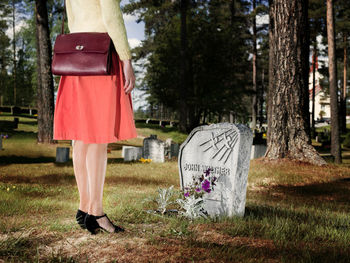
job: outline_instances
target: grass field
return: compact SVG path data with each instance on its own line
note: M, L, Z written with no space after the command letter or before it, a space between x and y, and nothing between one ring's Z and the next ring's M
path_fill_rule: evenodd
M261 159L252 160L250 164L245 215L243 218L199 219L192 222L172 215L163 216L146 213L146 209L157 209L154 204L141 202L145 197L156 196L158 187L165 188L173 185L179 190L179 178L177 160L173 160L162 163L123 162L121 156L122 145L142 145L142 138L151 134L157 134L160 139L164 140L169 137L180 143L187 137L172 128L162 128L155 125L137 125L140 138L109 144L110 150L104 192L104 209L111 219L125 228L126 232L114 235L104 233L93 236L81 229L75 221L75 215L79 202L79 198L71 160L63 165L55 163L56 146L70 147L70 141L61 141L56 145L41 145L36 143L36 119L20 118L19 128L10 133L10 138L2 140L4 151L0 151L0 262L350 262L350 168L348 152L344 152L344 164L338 165L330 164L324 167L288 162L266 162ZM13 119L13 117L0 116L0 120ZM322 154L327 158L328 152L323 149ZM174 205L168 208L179 208Z

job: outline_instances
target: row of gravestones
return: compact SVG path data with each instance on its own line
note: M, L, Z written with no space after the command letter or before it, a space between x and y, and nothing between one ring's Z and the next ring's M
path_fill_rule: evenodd
M164 162L164 156L170 158L178 156L179 148L179 144L171 142L171 139L167 139L165 144L159 143L154 141L147 143L142 147L127 146L123 146L122 151L122 156L124 159L124 161L128 161L137 160L142 157L151 159L157 162ZM69 160L69 148L65 147L56 147L56 162L65 162ZM266 149L266 145L257 145L252 145L251 159L258 158L265 155ZM0 136L0 150L2 150L2 139ZM149 153L144 155L143 152L144 152ZM153 139L157 137L155 137L149 137ZM149 150L147 151L147 144ZM162 153L164 150L164 155Z
M166 157L170 159L173 157L177 157L179 152L179 144L175 143L174 144L170 138L164 142L158 139L156 135L152 135L144 139L142 147L128 146L122 146L122 156L125 161L130 161L139 160L141 157L145 159L152 159L152 162L164 162ZM70 147L56 147L56 162L65 162L69 160L69 153Z
M129 161L138 160L142 157L145 159L152 159L153 162L164 162L166 157L170 159L178 156L179 148L179 144L175 143L174 144L170 138L165 141L158 140L157 135L152 135L143 140L143 147L127 146L123 146L122 151L122 156L124 159L124 161Z

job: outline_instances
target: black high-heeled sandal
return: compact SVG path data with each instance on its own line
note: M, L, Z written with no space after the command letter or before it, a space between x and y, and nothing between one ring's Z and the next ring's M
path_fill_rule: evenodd
M85 216L86 218L87 213L79 209L78 208L76 215L76 220L79 225L82 229L86 229L86 227L84 222Z
M109 218L106 214L100 216L96 216L89 214L87 214L85 218L84 223L87 229L90 233L94 235L95 233L96 235L99 230L102 230L106 232L110 233L112 232L110 232L98 224L97 219L104 217L108 217L107 218L112 225L113 225L114 229L113 233L123 232L126 231L122 228L114 224Z

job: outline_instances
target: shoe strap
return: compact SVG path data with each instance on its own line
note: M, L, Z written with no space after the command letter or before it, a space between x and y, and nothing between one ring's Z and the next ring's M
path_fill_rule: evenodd
M98 216L93 216L97 219L107 216L105 213L104 215Z

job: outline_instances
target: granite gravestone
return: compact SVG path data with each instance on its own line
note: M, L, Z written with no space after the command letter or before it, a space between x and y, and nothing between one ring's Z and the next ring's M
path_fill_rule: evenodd
M251 155L251 159L254 159L262 157L265 155L267 148L267 146L263 144L257 144L252 146Z
M157 135L151 135L151 136L144 139L143 142L143 158L148 159L152 159L153 162L164 162L165 160L165 146L164 142L158 139L157 140Z
M217 178L213 191L204 194L203 198L204 200L203 206L210 216L218 216L222 215L233 216L244 216L245 207L247 183L253 137L252 130L243 124L221 123L217 124L205 125L193 129L187 138L180 146L178 162L180 178L180 185L182 190L185 187L190 186L194 178L199 178L208 168L212 168L211 175Z
M123 146L122 149L122 156L124 159L124 161L128 161L139 160L142 156L142 147L128 146Z
M56 162L61 163L67 162L69 161L69 157L70 149L69 147L56 147Z
M176 156L174 157L178 157L179 151L179 144L177 143L173 143L172 145L171 143L170 153L171 157Z

